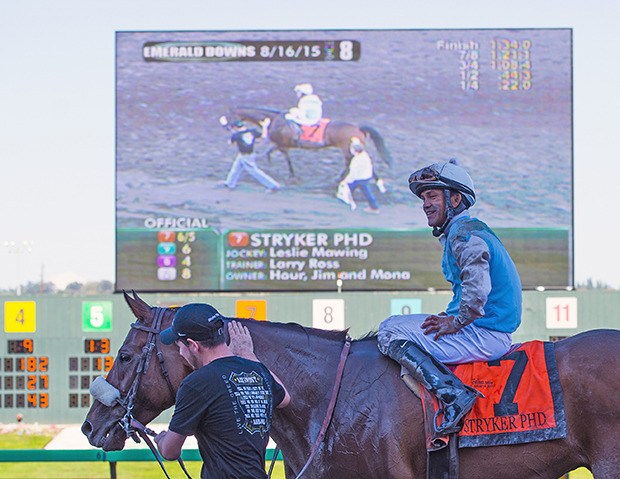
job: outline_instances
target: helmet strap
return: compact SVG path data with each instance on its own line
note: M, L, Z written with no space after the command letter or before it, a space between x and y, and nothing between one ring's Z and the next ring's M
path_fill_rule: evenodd
M434 237L438 237L442 235L447 227L452 218L462 211L464 210L464 205L462 200L456 208L452 207L451 200L452 190L448 189L443 189L444 198L445 204L445 208L446 218L443 224L439 227L435 226L433 229L432 233Z

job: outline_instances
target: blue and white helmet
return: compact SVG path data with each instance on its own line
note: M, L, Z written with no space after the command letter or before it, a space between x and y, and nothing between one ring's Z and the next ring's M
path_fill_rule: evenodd
M474 205L476 201L476 195L473 180L464 168L458 165L457 160L452 159L448 162L440 163L436 163L418 170L409 176L409 187L413 194L421 198L421 193L426 190L431 189L446 189L458 191L462 196L464 206L468 208Z

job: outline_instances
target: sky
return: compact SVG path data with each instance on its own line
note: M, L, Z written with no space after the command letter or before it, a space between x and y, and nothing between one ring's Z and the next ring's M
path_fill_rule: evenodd
M616 206L617 181L620 177L620 96L617 28L620 17L620 3L616 0L522 0L518 2L386 0L374 3L348 0L315 0L309 3L274 0L255 2L128 0L31 0L25 3L0 0L0 288L13 288L28 281L52 281L61 286L71 281L115 280L115 189L114 185L115 163L115 31L157 30L378 29L469 28L573 28L574 173L574 263L576 284L591 280L620 288L620 250L613 239L620 237L620 221ZM542 202L549 201L550 191L531 191Z

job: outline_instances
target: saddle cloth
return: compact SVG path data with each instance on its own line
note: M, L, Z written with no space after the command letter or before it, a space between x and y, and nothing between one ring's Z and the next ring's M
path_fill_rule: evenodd
M531 341L514 347L505 355L497 361L462 364L454 367L454 373L465 383L475 388L484 394L486 398L478 398L473 408L465 418L463 428L459 433L458 448L517 444L550 440L566 437L567 433L563 396L556 363L553 342ZM435 435L432 423L438 404L436 398L423 387L420 387L425 415L425 428L427 436L427 449L432 450L445 446L447 439ZM443 420L440 413L438 421Z
M322 118L318 124L309 126L305 125L300 125L302 129L302 134L300 138L301 140L306 141L320 143L324 143L325 130L327 126L331 120L327 118Z

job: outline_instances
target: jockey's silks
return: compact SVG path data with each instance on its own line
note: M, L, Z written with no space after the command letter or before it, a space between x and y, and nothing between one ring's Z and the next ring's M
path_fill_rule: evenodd
M522 285L516 267L502 243L487 225L478 219L463 214L454 218L447 232L442 262L442 269L445 277L452 285L453 297L446 310L446 314L456 316L459 312L459 308L462 297L462 288L461 269L457 264L453 251L456 242L463 241L467 242L473 234L485 242L490 252L489 268L491 287L484 309L484 316L474 320L477 326L493 330L510 333L514 332L521 322L522 302Z

